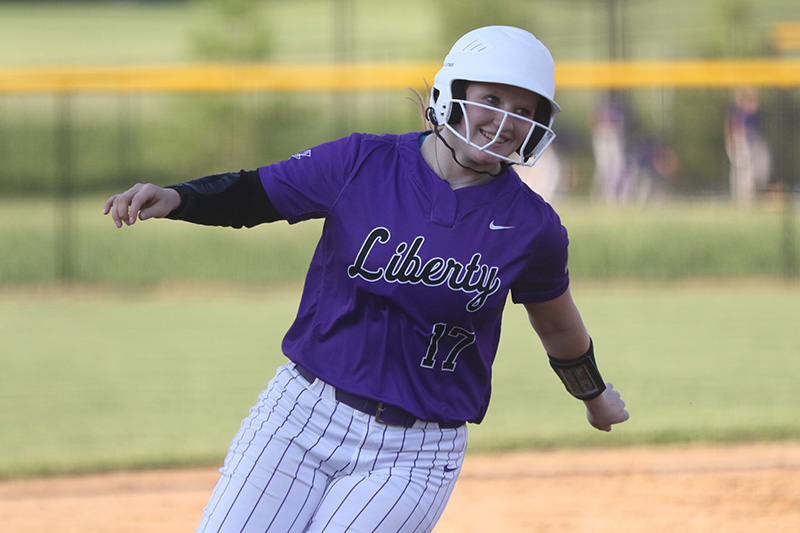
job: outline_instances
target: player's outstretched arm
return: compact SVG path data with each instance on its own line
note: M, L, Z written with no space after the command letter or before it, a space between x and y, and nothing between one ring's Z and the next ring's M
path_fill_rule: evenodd
M625 407L625 403L622 399L620 393L614 389L612 383L606 383L606 388L601 395L591 400L585 400L587 418L590 424L597 429L603 431L611 431L611 425L624 422L629 419L629 414Z
M103 214L110 214L116 226L121 229L123 223L130 226L135 223L137 219L144 220L151 218L164 218L181 204L180 194L174 189L164 188L151 184L143 184L139 183L122 193L111 196L106 202L103 208Z
M612 425L626 421L630 417L625 408L625 403L612 384L603 382L594 359L593 345L579 312L568 290L556 299L546 302L525 305L530 321L540 338L549 356L551 365L562 380L570 393L585 402L588 420L591 425L599 430L610 431Z

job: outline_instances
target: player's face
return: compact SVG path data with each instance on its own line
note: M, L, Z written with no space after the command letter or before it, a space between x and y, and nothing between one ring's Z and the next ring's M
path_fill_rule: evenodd
M531 127L530 123L515 117L514 114L532 121L540 96L534 93L518 87L496 83L470 82L466 89L466 100L482 105L466 105L466 112L469 120L462 120L458 127L461 133L478 146L485 147L491 142L490 151L505 156L511 156L525 141ZM473 159L475 164L486 165L494 165L500 162L498 158L486 152L467 146L469 157ZM501 110L510 113L503 124L505 114Z

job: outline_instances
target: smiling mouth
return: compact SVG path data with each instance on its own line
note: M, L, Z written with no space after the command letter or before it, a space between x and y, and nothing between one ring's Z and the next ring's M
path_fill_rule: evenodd
M494 141L493 146L498 146L503 145L509 141L508 137L502 136L498 137L495 133L491 133L484 130L479 130L479 133L486 139L490 142Z

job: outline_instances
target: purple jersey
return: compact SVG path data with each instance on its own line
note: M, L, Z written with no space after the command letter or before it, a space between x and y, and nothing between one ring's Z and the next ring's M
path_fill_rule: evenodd
M436 422L481 421L488 406L491 389L491 368L499 342L502 314L509 290L515 303L548 301L562 294L568 287L566 232L553 209L509 170L488 184L453 190L428 167L420 152L421 133L398 135L357 134L312 148L282 162L258 169L264 188L279 212L292 224L309 218L325 218L324 228L309 269L297 317L283 340L283 353L331 385L368 398L402 407L422 420Z

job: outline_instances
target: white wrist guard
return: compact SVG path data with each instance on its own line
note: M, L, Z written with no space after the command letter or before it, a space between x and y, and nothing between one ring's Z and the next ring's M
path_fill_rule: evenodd
M568 392L580 400L590 400L596 398L607 388L600 374L596 364L593 348L593 343L590 338L590 346L587 352L578 358L571 360L556 359L548 354L551 366L564 384Z

